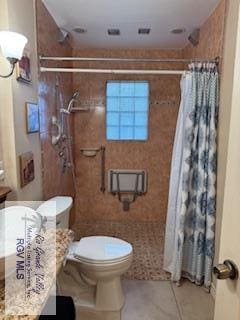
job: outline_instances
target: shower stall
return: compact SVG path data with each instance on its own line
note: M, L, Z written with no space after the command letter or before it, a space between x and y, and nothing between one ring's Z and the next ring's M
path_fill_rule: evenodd
M73 68L59 68L44 67L44 62L57 60L60 65L65 58L45 57L40 57L42 64L40 69L42 73L73 72L75 92L66 107L62 105L58 108L60 115L59 141L65 138L69 141L70 128L68 118L74 114L75 163L73 166L73 150L70 142L67 147L75 189L77 219L73 227L78 237L100 234L120 237L132 243L135 250L135 258L133 266L127 275L130 279L161 280L170 278L169 273L165 272L163 266L164 235L168 202L169 174L170 170L177 116L179 112L180 96L189 99L190 91L186 91L180 92L180 74L183 79L196 71L196 67L202 66L199 72L203 72L212 66L217 66L220 59L205 60L197 60L195 64L191 60L178 58L170 59L151 58L145 59L105 58L67 58L67 60L85 62L94 64L116 62L121 63L122 69L115 73L115 69ZM108 121L108 111L104 104L110 104L108 99L117 100L116 96L107 96L104 86L98 89L99 81L106 83L111 73L111 80L118 79L120 71L122 75L131 74L135 81L146 80L151 90L149 102L149 131L147 141L139 141L108 139L106 132L106 121ZM130 178L126 178L127 172L138 172L142 172L149 176L149 182L139 194L139 182L137 177L137 185L134 197L125 195L131 191L121 193L120 174L125 173L125 185ZM107 178L104 170L100 171L95 157L98 152L91 152L98 149L93 146L106 144L106 171L116 172L116 187L113 192L111 178L107 179L109 193L100 193L97 181L101 180L104 186ZM125 108L126 97L121 96L119 100L120 108ZM157 95L153 88L165 86L165 90ZM192 62L190 71L183 71L178 69L184 69L187 62ZM145 66L143 70L134 69L135 65L141 62ZM136 106L144 101L142 97L135 97ZM118 194L119 204L110 194ZM169 229L166 239L166 247L170 238ZM66 135L64 133L64 124L67 119ZM152 70L156 63L159 65L158 69ZM171 70L165 68L166 63L171 66ZM80 110L88 110L88 113L79 113ZM132 69L125 69L125 65L130 65ZM180 109L180 118L184 115ZM83 158L87 151L89 156ZM146 251L149 255L149 259L146 258ZM81 97L79 100L79 91L81 91ZM170 99L170 92L174 92ZM77 175L73 172L75 167ZM144 253L139 247L144 248ZM164 268L169 272L169 267ZM87 84L85 77L87 73ZM157 166L159 160L161 165ZM96 76L91 75L96 72ZM202 281L202 277L198 282Z
M222 51L219 47L209 53L204 50L197 52L191 43L181 50L149 49L84 49L76 46L72 48L66 40L63 45L56 47L48 37L49 50L44 50L43 45L47 41L39 35L42 50L39 51L40 71L40 77L53 86L55 73L59 75L62 84L60 92L63 96L64 103L58 105L59 118L71 120L70 130L73 137L72 151L75 171L76 189L74 200L74 212L72 216L72 226L78 239L84 236L93 235L106 235L119 237L133 244L134 250L134 260L132 268L126 275L127 279L161 280L171 279L171 275L163 268L165 234L168 206L168 200L171 166L174 141L181 97L181 90L180 85L181 79L188 71L188 63L219 63ZM131 140L120 141L107 139L106 128L110 113L117 117L112 117L110 125L124 127L121 122L123 118L130 122L125 124L128 129L137 121L144 121L140 110L136 117L131 118L131 102L128 95L112 97L107 96L107 81L119 82L123 81L148 82L150 90L148 105L148 137L146 141ZM139 171L147 173L147 192L140 196L128 206L129 210L125 211L123 205L108 189L108 180L107 173L111 170ZM113 109L108 111L106 107L109 99L115 100L117 106L123 106L125 114L120 115ZM105 159L104 163L105 175L101 169L99 152L101 146L105 146ZM45 175L46 187L49 191L51 183L47 171ZM142 95L134 97L138 104L144 106ZM201 44L202 38L196 39L196 35L192 34L198 48ZM101 184L104 180L106 191L102 192ZM67 193L70 189L65 186L61 193ZM62 182L61 176L56 172L56 178ZM214 37L218 31L213 28ZM59 189L55 188L55 193L59 193ZM208 39L213 36L208 34ZM137 126L143 123L138 122Z

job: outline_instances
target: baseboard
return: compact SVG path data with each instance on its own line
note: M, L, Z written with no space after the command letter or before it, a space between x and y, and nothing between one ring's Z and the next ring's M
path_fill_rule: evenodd
M211 287L211 291L210 289L211 294L215 301L216 295L216 288L214 284L212 282Z

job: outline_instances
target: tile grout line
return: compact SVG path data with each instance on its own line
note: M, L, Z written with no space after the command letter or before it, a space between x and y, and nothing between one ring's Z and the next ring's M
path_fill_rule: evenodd
M178 302L177 298L175 294L175 292L173 288L173 284L171 280L170 282L171 289L173 293L173 295L175 300L179 315L180 320L184 320L183 319L181 312L181 309Z

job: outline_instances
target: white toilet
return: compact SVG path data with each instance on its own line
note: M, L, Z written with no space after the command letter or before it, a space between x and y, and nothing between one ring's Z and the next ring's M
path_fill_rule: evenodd
M61 295L71 295L77 305L103 311L120 311L124 304L124 297L122 289L120 277L130 268L133 256L133 250L130 244L120 239L102 236L93 236L80 239L80 241L73 242L70 246L66 264L58 278L58 288ZM48 221L51 221L55 213L56 219L57 228L69 228L69 213L72 206L72 197L60 197L58 196L43 203L37 210L41 215L46 217Z
M56 222L56 227L59 228L64 229L68 229L69 227L69 219L70 211L72 207L73 203L73 199L71 197L63 196L57 196L47 201L43 202L36 210L39 214L47 219L46 223L51 224L52 222Z

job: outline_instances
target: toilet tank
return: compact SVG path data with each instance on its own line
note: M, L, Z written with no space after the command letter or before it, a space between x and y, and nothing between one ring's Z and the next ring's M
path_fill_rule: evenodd
M56 219L56 228L67 229L69 228L69 219L70 211L72 207L73 203L73 199L71 197L63 196L59 196L52 198L42 203L36 210L41 216L46 217L48 225L50 225L50 223Z

